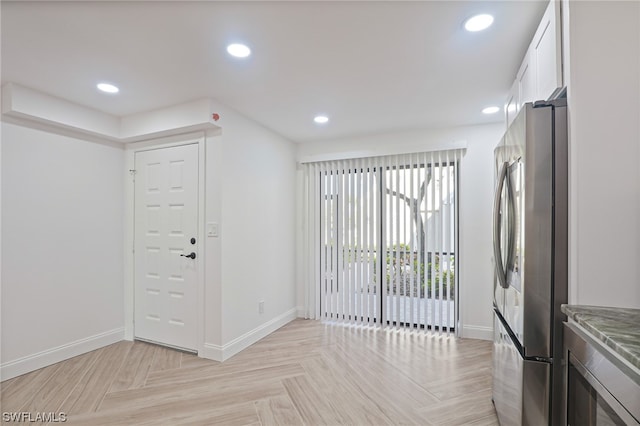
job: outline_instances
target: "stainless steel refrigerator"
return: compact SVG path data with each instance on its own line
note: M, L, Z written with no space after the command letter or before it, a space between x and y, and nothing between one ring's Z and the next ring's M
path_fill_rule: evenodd
M495 149L496 191L493 216L494 286L493 399L501 425L563 425L562 326L565 317L560 311L560 305L567 302L567 236L568 172L566 99L525 104Z

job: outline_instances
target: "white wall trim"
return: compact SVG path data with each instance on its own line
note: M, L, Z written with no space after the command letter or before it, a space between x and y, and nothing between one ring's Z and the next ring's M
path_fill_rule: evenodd
M124 339L133 341L134 337L134 290L135 280L134 257L134 236L135 212L134 208L135 202L135 178L130 171L135 169L135 153L126 146L124 154L124 162L125 166L123 172L125 173L123 193L124 197L124 236L123 241L124 245L123 280L123 289L124 335Z
M303 306L299 306L296 308L296 312L297 318L305 318L305 310Z
M459 336L463 338L468 338L486 340L492 341L494 337L493 328L489 327L479 326L467 325L462 327L462 332Z
M82 139L88 138L123 143L134 142L211 129L221 129L217 122L219 115L211 110L214 106L211 99L205 98L169 107L122 117L118 117L23 86L9 82L2 87L2 116L22 121L38 128Z
M31 120L48 125L58 127L84 135L88 134L112 140L118 140L119 126L119 118L115 116L81 105L23 86L13 83L6 83L2 88L2 114L10 116Z
M74 341L60 346L4 363L0 364L0 380L6 380L71 358L118 342L124 340L124 328L121 327L85 338Z
M8 123L57 135L64 136L80 140L84 142L88 142L95 143L112 147L116 147L123 148L125 145L121 142L102 136L95 134L81 132L77 130L69 129L63 126L59 126L42 120L35 120L27 116L22 116L18 114L14 114L10 115L6 114L2 114L0 121L4 123Z
M202 351L198 353L198 356L204 358L220 362L224 361L223 360L223 348L222 346L209 343L204 343Z
M199 353L199 356L217 361L225 361L278 329L297 318L298 308L293 308L267 322L244 334L222 346L208 343L204 343L202 353Z
M201 256L201 260L197 278L198 282L198 292L196 334L196 350L199 352L203 350L205 340L205 307L206 267L206 236L205 232L206 224L206 145L206 137L204 131L198 139L198 165L199 169L198 176L198 219L197 236L199 243L197 246Z

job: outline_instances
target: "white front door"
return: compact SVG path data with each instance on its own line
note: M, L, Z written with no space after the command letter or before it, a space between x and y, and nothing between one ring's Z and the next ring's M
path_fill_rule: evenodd
M139 152L135 152L135 306L135 337L168 345L192 350L196 349L196 336L198 267L201 262L199 255L198 226L198 144L190 144Z

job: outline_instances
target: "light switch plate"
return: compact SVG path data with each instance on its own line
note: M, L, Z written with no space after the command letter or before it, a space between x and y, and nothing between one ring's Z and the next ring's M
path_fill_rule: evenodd
M211 223L207 223L207 237L218 237L219 235L219 227L218 223L210 222Z

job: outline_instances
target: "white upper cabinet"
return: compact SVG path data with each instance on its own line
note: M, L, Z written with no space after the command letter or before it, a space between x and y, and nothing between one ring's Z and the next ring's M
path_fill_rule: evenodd
M540 24L535 34L530 50L533 57L532 60L535 65L535 94L536 100L549 99L556 91L563 86L562 63L560 1L551 1L544 14Z
M537 68L535 64L535 58L531 49L529 49L519 70L516 77L520 93L519 100L518 110L521 109L522 105L527 102L531 102L538 99L537 97L536 84L537 79L536 76L536 72Z
M504 108L507 125L511 123L516 116L520 108L519 87L517 79L513 84L506 101Z
M533 39L525 55L505 104L505 115L508 126L525 103L548 99L555 95L557 91L563 87L563 81L562 58L560 0L551 0L536 31Z

